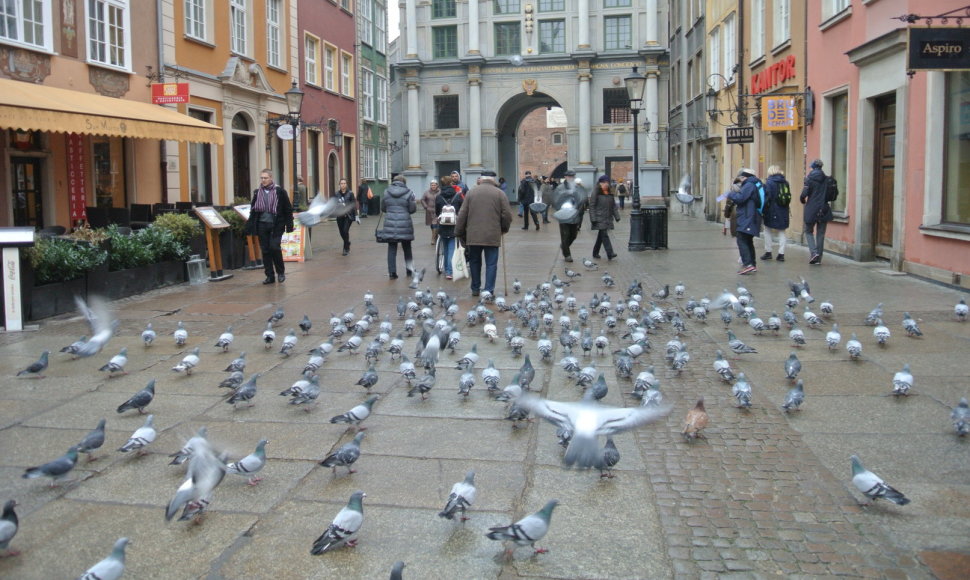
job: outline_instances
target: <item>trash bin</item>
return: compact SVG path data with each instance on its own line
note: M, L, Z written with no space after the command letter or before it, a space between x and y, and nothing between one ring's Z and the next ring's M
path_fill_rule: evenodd
M652 249L668 248L667 235L667 207L664 205L652 205L643 207L645 235L645 244Z

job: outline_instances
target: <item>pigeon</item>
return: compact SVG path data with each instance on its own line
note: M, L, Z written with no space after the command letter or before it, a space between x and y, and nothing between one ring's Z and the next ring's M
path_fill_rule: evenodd
M645 389L641 396L641 406L646 407L660 407L663 402L663 397L662 393L659 389L659 381L656 381Z
M891 333L887 326L885 326L881 318L878 318L872 333L880 346L885 346L891 336Z
M303 319L299 322L299 326L304 336L308 335L312 327L312 323L307 314L304 314Z
M787 380L795 380L800 372L802 367L801 363L794 351L792 351L786 361L784 366Z
M669 408L651 408L637 407L629 408L609 407L584 401L572 403L558 402L524 394L517 402L517 406L532 412L556 426L565 423L571 427L573 434L563 460L567 467L589 468L596 467L600 461L600 450L597 444L597 436L602 435L609 435L633 429L662 418L669 412Z
M350 475L357 472L350 467L358 460L360 453L360 444L365 434L366 433L360 432L355 435L353 440L343 445L319 463L322 466L332 468L335 476L337 466L346 466Z
M222 388L227 388L236 389L240 385L241 385L245 378L243 371L236 370L238 371L232 371L228 377L220 382L219 387Z
M166 521L170 521L181 508L182 514L178 521L187 521L195 518L197 522L204 514L210 504L214 490L224 479L227 469L223 459L219 457L206 439L201 437L194 437L186 444L190 452L189 465L186 477L167 506L165 515Z
M65 353L71 355L72 359L78 358L78 353L81 347L85 344L87 340L87 336L82 336L76 341L67 346L60 349L60 353Z
M733 332L727 329L728 344L732 351L738 354L758 353L758 351L754 348L746 344L735 336Z
M602 451L601 462L597 467L600 471L600 478L614 478L613 467L620 461L620 453L616 447L612 437L608 436L606 442Z
M916 320L912 318L909 312L904 312L903 315L902 325L904 329L909 337L921 337L923 334L918 325Z
M682 433L686 441L690 442L698 437L704 437L701 431L709 424L709 417L704 405L704 399L702 396L690 411L688 411Z
M831 330L827 332L826 337L826 343L829 350L836 350L841 342L841 334L839 331L838 323L833 323Z
M633 396L638 397L642 397L644 392L648 389L660 383L654 373L654 365L649 365L646 370L640 372L634 382Z
M469 519L465 514L467 509L474 503L476 495L476 488L474 484L475 470L467 471L464 480L454 484L444 508L437 516L451 520L453 520L456 512L461 511L460 521L463 522Z
M287 335L284 338L279 353L288 358L296 346L298 341L295 329L288 329Z
M154 426L154 415L150 414L146 418L144 425L135 430L126 443L118 449L119 452L126 453L130 451L137 450L139 456L147 453L143 450L157 438L157 432Z
M583 275L579 272L577 272L566 267L565 271L565 275L570 278L574 279Z
M681 343L672 363L672 369L676 370L679 373L685 368L690 359L690 355L687 349L686 343Z
M191 353L183 357L182 361L171 369L175 372L183 372L187 375L191 374L193 368L197 366L200 360L199 355L200 351L200 347L195 347Z
M608 387L603 373L599 373L598 377L587 390L585 394L592 399L598 401L603 399L608 394Z
M515 547L528 545L534 548L534 555L549 552L545 549L535 548L535 544L545 536L548 531L552 512L559 502L553 498L540 511L527 516L508 526L491 527L486 535L489 539L499 541L511 541L515 546L506 550L506 557L511 557Z
M852 333L850 339L846 343L846 348L851 359L856 360L861 356L862 350L862 344L858 339L856 333Z
M617 357L614 363L618 376L622 378L630 378L632 374L633 358L626 354L622 354Z
M416 376L416 369L414 364L406 355L402 355L402 360L399 366L399 372L405 379L409 385Z
M95 451L103 446L105 439L105 428L106 420L102 418L95 429L86 434L84 438L76 446L78 453L82 453L87 455L87 461L91 462L98 459L92 455Z
M811 303L815 301L815 298L811 296L809 286L807 282L804 278L800 278L800 282L789 281L789 287L793 295L805 300L806 302Z
M309 228L320 223L335 212L341 204L339 202L335 196L328 198L321 194L317 194L311 202L307 210L300 212L297 217L302 225Z
M130 540L124 537L117 540L111 552L107 557L88 569L78 580L119 580L122 576L125 569L125 550Z
M957 320L961 322L965 322L968 318L968 314L970 314L970 310L965 300L966 299L961 298L954 308L954 315Z
M357 350L362 343L362 339L361 335L357 331L355 334L349 338L346 342L337 349L339 353L340 352L348 351L352 354L356 354Z
M521 281L517 278L515 278L513 282L513 292L518 295L521 291L522 286Z
M466 397L470 394L470 389L474 386L475 382L475 375L471 372L465 372L460 376L459 381L459 394L460 394Z
M804 346L806 343L804 332L797 326L793 326L789 332L789 338L792 342L793 345L797 347Z
M913 376L911 372L910 366L907 362L901 370L895 373L893 379L893 388L892 395L898 398L900 396L908 396L909 392L913 385Z
M252 375L246 382L237 387L233 393L229 397L226 402L234 406L234 409L237 403L246 401L250 402L250 408L256 404L253 401L257 391L257 386L256 379L260 376L258 373Z
M498 389L496 388L500 380L500 371L496 369L493 360L489 359L487 368L483 369L481 374L482 380L487 386L490 391Z
M266 439L261 439L258 443L254 452L235 462L226 465L227 473L245 476L249 476L248 485L256 485L263 479L255 476L266 464L265 446L269 441Z
M232 361L227 366L224 370L224 372L244 372L246 367L246 352L242 351L238 357Z
M808 326L811 328L816 328L823 323L823 320L813 312L811 310L807 303L804 307L803 318Z
M112 337L119 324L118 319L112 319L106 303L103 299L93 296L89 297L89 304L80 297L75 295L75 301L79 310L83 313L90 327L91 337L77 352L77 357L84 358L98 354Z
M42 373L48 368L50 351L45 349L41 354L38 360L16 374L18 377L23 376L32 376L41 379L46 377Z
M615 279L607 272L603 272L605 273L601 276L601 280L606 287L611 287L615 286Z
M751 408L751 385L746 379L745 373L739 373L736 381L732 388L732 395L736 398L738 408Z
M360 425L370 414L374 403L380 398L376 394L369 397L362 403L354 407L346 413L332 417L329 423L342 423L355 424L359 430L365 430Z
M50 487L56 486L58 481L64 478L75 467L78 457L78 452L77 447L71 446L64 456L39 466L26 469L22 476L25 479L33 479L45 476L51 478Z
M193 452L193 448L198 441L203 441L207 439L207 428L204 426L199 428L195 436L189 439L183 447L177 452L168 456L173 458L169 465L181 465L191 458Z
M782 409L787 413L800 410L800 406L804 400L804 387L803 382L800 378L796 383L795 386L790 389L782 406Z
M525 390L530 390L531 384L535 377L535 369L532 364L529 356L527 353L525 360L518 373L519 381L519 385Z
M665 284L664 286L652 294L653 297L662 300L668 298L670 294L669 284Z
M127 347L123 347L119 352L119 353L111 358L108 363L99 368L99 371L105 371L109 373L109 378L116 375L113 374L118 373L127 374L123 367L128 363L127 351Z
M155 380L154 378L149 381L145 387L137 392L125 402L120 405L117 409L117 413L122 413L128 410L137 409L141 415L144 413L144 409L152 402L155 394Z
M724 358L721 350L716 350L716 357L713 366L715 371L721 378L725 382L731 382L735 380L735 375L730 366L730 363Z
M366 494L362 491L356 491L351 496L347 506L341 509L327 529L316 539L310 551L311 555L320 555L328 551L339 548L345 545L355 547L357 543L356 536L363 524L363 512L362 501Z
M472 370L479 360L479 356L477 350L477 344L475 344L470 351L457 361L456 368L465 371Z
M227 327L225 332L221 333L214 346L220 348L225 352L228 352L229 346L233 343L234 337L232 330L233 327L231 325Z
M310 356L307 362L301 372L304 374L308 373L314 373L320 369L325 362L325 355L319 346L310 350Z
M420 268L422 269L413 271L412 279L409 285L409 288L416 289L420 284L423 280L426 270L425 268Z
M588 258L583 258L583 265L589 270L594 270L598 269L598 264L594 262Z
M883 315L883 303L880 302L866 317L865 321L866 325L873 326L877 325L879 320Z
M275 326L279 321L283 319L285 315L284 310L281 304L270 316L266 321L270 323Z
M3 551L1 557L17 556L20 552L9 549L9 544L16 535L19 528L19 522L18 517L14 509L17 505L15 500L8 500L4 505L2 516L0 516L0 551Z
M186 344L188 337L188 333L184 326L183 321L177 321L177 329L173 332L173 336L175 343L177 347L182 347Z
M957 435L961 437L970 432L970 407L966 398L962 397L957 406L951 411L951 419Z
M357 381L356 385L363 386L370 394L370 390L375 386L378 381L379 377L374 365L373 364L362 374L361 378Z
M148 322L145 329L141 335L142 340L145 347L148 347L152 345L157 336L156 332L153 328L152 322Z
M403 570L405 567L405 563L402 561L398 561L393 564L390 577L390 580L403 580Z
M856 455L851 455L851 460L853 477L852 481L856 488L868 498L874 501L878 499L886 499L898 505L902 506L907 504L911 501L900 492L887 484L877 475L865 469L860 460ZM872 502L867 502L861 505L870 505Z
M292 392L290 393L291 399L288 404L295 405L302 405L317 402L320 392L319 375L313 374L309 379L305 385L301 385L299 389L295 389L291 387ZM305 407L305 411L309 412L309 407ZM302 381L298 381L300 384Z
M424 376L414 382L407 394L408 397L413 397L415 393L420 394L422 401L426 400L427 398L426 394L432 389L436 381L436 371L434 367L431 367Z

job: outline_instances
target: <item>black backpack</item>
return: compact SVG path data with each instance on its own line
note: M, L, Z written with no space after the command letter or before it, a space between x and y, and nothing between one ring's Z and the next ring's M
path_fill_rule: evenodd
M839 190L837 181L831 176L826 176L825 184L826 188L826 202L834 202L838 198L839 194Z

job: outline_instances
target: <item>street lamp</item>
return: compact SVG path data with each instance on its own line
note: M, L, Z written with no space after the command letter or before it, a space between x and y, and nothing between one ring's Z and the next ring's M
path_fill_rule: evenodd
M644 223L639 192L639 181L638 130L637 118L642 107L643 95L645 87L646 78L638 72L638 67L634 66L631 74L624 79L630 103L630 109L633 119L633 162L634 170L632 200L632 210L630 216L630 236L628 246L628 251L644 251L646 247Z
M297 80L293 79L291 88L285 94L289 117L289 123L293 129L293 159L292 163L293 171L293 188L291 191L291 198L296 194L298 185L298 179L297 174L298 170L297 157L297 132L300 121L300 115L304 94L298 87Z

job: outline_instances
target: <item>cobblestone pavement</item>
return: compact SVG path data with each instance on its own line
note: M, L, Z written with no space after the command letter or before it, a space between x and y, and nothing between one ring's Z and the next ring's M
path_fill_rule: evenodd
M379 365L378 401L353 476L319 467L316 462L352 436L328 419L362 401L363 389L353 385L364 369L363 355L333 354L322 371L320 407L306 414L275 395L299 377L308 348L324 339L328 315L361 306L362 291L371 290L384 314L408 291L407 280L387 281L383 247L373 243L368 221L353 230L352 255L342 258L332 223L316 228L312 261L289 265L286 284L262 287L262 272L245 271L224 282L167 289L113 303L122 326L103 354L77 362L55 355L45 379L11 379L45 348L56 351L87 331L77 316L44 321L39 332L0 335L0 421L0 500L16 498L22 527L11 545L23 554L0 560L0 576L14 578L74 577L108 553L116 537L129 536L128 578L386 577L393 561L406 561L405 578L764 578L775 577L960 578L970 566L970 491L966 444L952 436L948 408L968 393L964 367L970 327L951 320L958 291L828 255L822 267L808 266L805 248L789 247L787 263L763 262L754 276L736 277L736 247L718 226L672 211L669 223L670 249L627 254L577 279L570 289L582 303L603 289L598 276L607 268L619 282L613 296L637 277L648 293L682 280L696 298L744 283L753 292L760 314L783 309L787 279L806 276L817 299L834 301L843 336L856 331L865 345L862 361L849 362L843 350L827 352L823 329L805 329L809 344L799 349L807 396L802 412L787 416L778 408L789 386L781 369L791 347L786 334L756 336L738 320L731 329L760 352L732 362L754 385L754 406L749 412L736 409L727 386L710 366L717 348L727 351L724 327L716 315L705 324L689 319L686 339L692 360L679 376L664 365L663 350L670 330L656 332L641 364L654 364L673 411L666 420L615 438L622 456L615 479L601 481L595 474L563 470L553 426L539 421L514 430L479 382L467 401L458 399L455 360L477 342L482 366L492 357L507 382L521 364L500 340L491 345L478 327L462 327L462 344L444 357L428 401L410 397L386 354ZM163 522L163 508L185 475L166 458L202 425L234 459L250 452L261 436L270 440L264 481L255 488L232 476L217 489L211 512L200 526ZM563 271L555 226L524 232L514 225L505 251L509 291L515 277L528 287ZM26 467L55 458L103 418L108 418L108 439L97 462L77 464L78 481L56 488L20 477ZM536 510L552 497L560 499L549 534L538 544L551 552L532 558L524 547L508 562L483 532ZM112 410L153 376L159 381L153 411L160 434L149 455L140 459L114 452L144 418ZM357 488L367 492L359 547L310 557L309 546ZM248 350L249 370L261 373L255 407L234 410L222 401L216 388L226 363L241 350ZM859 508L847 457L853 453L914 502ZM287 310L279 335L309 312L316 326L290 359L260 347L265 320L279 303ZM479 498L464 526L435 518L454 482L476 468ZM559 367L537 363L536 387L553 400L576 400L581 392ZM189 347L202 347L200 370L188 378L168 370L185 355L169 337L179 319L190 329ZM712 419L705 439L687 445L679 435L684 414L702 394ZM863 317L881 301L894 336L884 350L876 347ZM609 356L595 359L609 379L608 405L634 405L630 382L616 379ZM892 374L908 361L916 378L915 395L898 402L889 397ZM109 380L95 370L122 346L129 347L128 375ZM463 314L473 303L466 284L453 284L429 272L424 286L459 294ZM926 336L910 340L899 325L903 310L918 318ZM216 352L215 338L231 323L237 338L228 355ZM148 319L160 333L155 347L142 348L138 335ZM416 259L430 266L432 249L422 228ZM588 255L593 239L585 229L573 249L574 256ZM613 235L618 249L626 247L626 220ZM525 351L538 358L531 338ZM553 361L563 356L557 341ZM671 297L665 307L683 306ZM506 285L500 270L498 292Z

